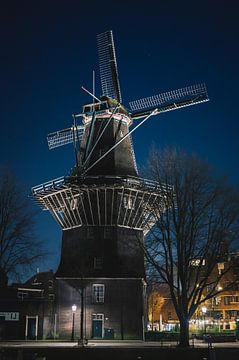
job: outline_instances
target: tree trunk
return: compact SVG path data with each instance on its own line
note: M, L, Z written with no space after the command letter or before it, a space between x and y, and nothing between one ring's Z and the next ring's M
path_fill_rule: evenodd
M177 346L182 347L189 347L189 321L187 319L183 318L181 318L180 321L180 330L179 345Z

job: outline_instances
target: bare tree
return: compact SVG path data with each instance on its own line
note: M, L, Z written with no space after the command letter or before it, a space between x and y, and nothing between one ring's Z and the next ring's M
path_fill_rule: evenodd
M9 276L13 279L19 279L20 273L27 272L28 273L34 263L42 258L46 253L42 251L41 243L37 241L34 235L34 222L36 213L31 209L31 202L17 181L14 174L10 171L6 169L0 169L0 285L6 285Z
M180 324L180 346L189 346L189 321L199 305L220 292L218 285L220 281L231 268L227 266L215 276L215 266L222 261L222 256L226 256L225 251L222 255L222 249L228 248L233 242L238 233L239 207L239 197L237 192L222 181L218 181L212 176L212 172L208 165L196 157L187 155L174 149L162 151L153 150L150 156L148 166L148 173L153 180L173 187L173 191L168 191L165 200L165 210L162 214L162 204L156 204L154 209L155 225L149 232L143 248L146 257L151 267L169 287L171 296ZM210 284L210 292L205 290Z

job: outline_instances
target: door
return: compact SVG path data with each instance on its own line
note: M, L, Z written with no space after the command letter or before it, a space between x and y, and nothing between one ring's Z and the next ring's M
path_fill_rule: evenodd
M92 337L95 338L103 338L103 321L104 315L102 314L93 314L92 319Z
M38 316L26 316L26 339L31 340L36 340L37 338Z

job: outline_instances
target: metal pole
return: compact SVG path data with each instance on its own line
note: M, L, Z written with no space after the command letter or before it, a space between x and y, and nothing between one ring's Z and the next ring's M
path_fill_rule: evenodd
M84 329L84 288L82 284L81 291L81 321L80 334L80 338L82 342L82 347L84 344L83 345Z
M72 317L72 330L71 341L74 341L74 334L75 328L74 330L75 324L75 313L73 310Z
M79 166L77 152L77 127L75 115L74 114L72 115L73 117L74 122L73 127L73 137L74 149L75 155L76 167L78 168Z

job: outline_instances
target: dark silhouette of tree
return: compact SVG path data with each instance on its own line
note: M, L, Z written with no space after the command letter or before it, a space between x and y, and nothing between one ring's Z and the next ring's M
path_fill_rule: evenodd
M155 226L150 229L143 248L146 258L153 273L169 286L171 296L180 324L180 346L189 346L189 321L199 305L220 292L218 284L230 269L229 265L215 275L215 269L218 263L226 260L227 252L238 234L239 214L239 197L237 191L221 180L216 180L209 166L198 158L173 149L163 151L153 150L149 158L147 172L150 178L168 187L172 186L172 191L167 191L164 199L165 203L165 208L162 214L162 204L156 204L153 210L155 219ZM204 291L210 287L210 291Z
M17 181L14 173L7 169L0 169L0 285L7 285L8 278L19 280L22 274L28 274L32 269L32 265L47 254L42 249L42 244L36 240L34 233L35 217L36 213L32 210L31 201L25 193Z

